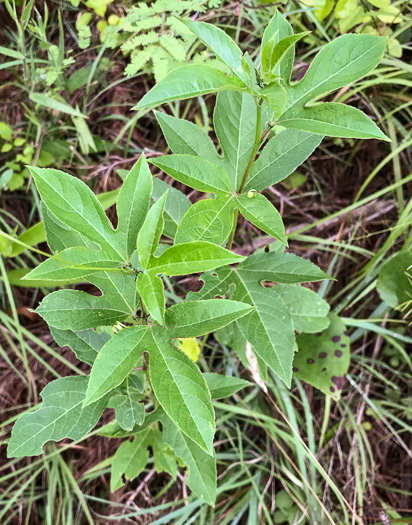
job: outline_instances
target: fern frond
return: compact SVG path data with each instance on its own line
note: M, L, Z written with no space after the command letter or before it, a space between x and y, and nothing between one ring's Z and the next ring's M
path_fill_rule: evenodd
M131 60L127 67L126 66L125 72L126 76L132 76L142 69L145 65L150 59L150 54L146 51L139 50L131 54Z
M123 44L121 48L123 52L129 52L135 49L140 46L146 46L154 43L159 41L159 37L157 33L151 30L149 33L138 35Z
M178 39L169 34L164 34L160 36L160 46L174 59L179 62L185 61L186 57L186 48L181 40Z

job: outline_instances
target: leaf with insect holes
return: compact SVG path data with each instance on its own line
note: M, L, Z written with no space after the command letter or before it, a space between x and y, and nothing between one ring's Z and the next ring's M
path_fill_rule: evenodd
M108 403L108 407L115 408L116 419L119 425L122 429L131 431L135 425L140 425L143 423L145 416L145 411L144 404L141 402L143 398L143 394L134 388L130 375L125 382L125 393L113 396Z
M294 108L284 113L279 120L279 124L285 127L318 134L336 137L367 139L373 138L389 141L388 137L380 130L374 122L361 111L353 107L338 103L328 102L314 105L298 109Z
M221 29L214 25L203 22L195 22L187 20L183 20L187 27L196 34L207 47L212 50L216 57L231 69L232 73L238 77L240 81L247 85L248 82L248 76L242 66L242 52L234 41Z
M317 388L337 401L340 397L341 391L345 381L345 375L348 370L350 358L350 341L347 335L345 326L343 322L334 312L329 313L330 326L322 332L315 335L309 334L301 335L297 337L297 342L299 350L295 357L293 365L294 376L308 383Z
M245 187L245 192L254 189L258 191L262 190L283 180L296 170L311 154L322 141L322 137L314 134L293 130L284 130L271 139L266 145L252 168Z
M193 64L174 70L156 84L140 101L133 109L139 109L158 106L167 102L195 97L223 90L239 90L243 88L244 84L234 77L228 77L220 70L210 66Z
M173 337L195 337L207 334L227 325L237 319L246 315L252 311L251 306L242 302L216 299L211 299L202 301L185 301L174 305L167 309L165 318L167 326Z
M169 474L175 480L177 473L177 460L173 448L169 444L164 441L162 432L158 429L152 428L150 436L150 441L153 452L153 459L155 468L158 473L165 472Z
M133 480L142 472L146 465L149 458L149 450L148 452L150 428L136 434L133 441L124 441L117 450L113 458L111 474L110 489L112 493L124 485L123 479Z
M234 264L242 261L245 258L223 248L208 242L199 241L181 244L170 247L158 257L152 257L147 271L156 274L162 274L170 276L175 276L206 271L212 269L228 264Z
M148 326L135 325L128 328L124 328L117 333L104 345L97 356L92 369L84 403L84 406L90 405L121 384L134 368L142 352L147 349L147 341L145 341L148 331Z
M126 253L129 258L136 248L136 242L138 234L145 220L147 214L153 187L152 178L145 156L142 154L139 160L130 171L124 181L119 194L117 204L118 223L117 234L122 237L123 242L126 246Z
M8 457L14 457L33 456L43 454L42 446L49 441L58 441L65 438L76 440L83 438L97 423L105 407L106 399L101 399L85 408L81 407L85 397L88 380L88 376L72 376L58 379L48 384L41 393L43 400L42 406L34 412L21 414L13 428L7 451Z
M152 316L155 321L162 325L164 324L165 303L164 288L162 279L154 274L142 273L138 275L136 283L138 292L148 313Z
M88 186L75 177L54 169L29 167L43 202L47 207L61 222L101 247L106 254L120 261L124 261L124 248L108 219L99 201Z
M222 245L229 236L232 226L234 217L233 212L236 201L234 195L220 195L213 199L205 199L193 204L183 217L177 229L175 240L175 244L179 244L197 241L204 241L219 245Z
M329 326L329 320L328 315L330 307L327 302L314 292L307 288L298 285L280 284L273 288L272 291L282 298L289 309L291 315L295 330L300 333L314 333L319 332L325 329Z
M286 384L290 386L295 345L294 329L289 310L282 298L271 290L262 286L261 281L270 281L284 283L294 283L328 278L321 270L311 263L292 254L274 253L258 253L248 258L235 269L228 267L224 267L203 275L204 287L197 293L188 293L187 300L208 299L230 293L230 298L253 306L254 310L248 315L237 320L236 323L243 335L253 346L259 358L277 374Z
M206 381L211 392L212 399L220 399L232 396L233 395L240 390L248 386L252 386L252 383L249 382L240 378L214 373L203 373L204 377Z
M244 193L236 197L236 203L241 213L246 219L266 233L274 237L287 246L287 239L283 222L279 213L266 197L256 192L251 192L251 194L247 193Z
M119 321L123 321L135 312L136 306L135 302L136 289L133 277L129 275L113 274L101 271L99 276L89 276L88 280L105 292L100 296L96 296L77 290L61 290L53 292L46 296L37 308L36 313L42 316L50 326L65 330L69 329L77 331L107 325L112 325Z
M151 161L151 163L158 167L176 180L193 188L201 192L224 193L231 193L231 184L228 176L222 168L202 158L191 155L186 155L174 154L163 156Z
M106 270L120 271L121 262L110 258L110 256L103 251L95 251L85 247L72 247L64 250L47 259L41 263L24 277L24 279L31 280L65 281L82 278L95 273Z
M69 329L64 330L50 327L50 331L57 344L62 347L66 346L70 347L78 359L90 365L92 365L98 353L110 337L106 332L99 333L92 329L77 331Z
M166 413L183 432L209 454L213 455L213 438L215 430L214 412L211 403L210 393L206 383L198 367L181 351L174 347L167 332L157 327L152 327L151 336L147 336L147 345L150 355L149 373L152 386L157 399Z
M217 483L216 462L216 457L207 453L186 435L175 425L171 419L164 415L162 418L164 441L172 447L176 454L188 468L187 486L193 491L195 495L202 499L212 506L215 504Z
M166 198L168 193L164 193L155 204L151 207L139 232L137 238L137 248L140 260L143 268L147 268L150 260L158 248L160 239L164 228L164 221L163 216Z

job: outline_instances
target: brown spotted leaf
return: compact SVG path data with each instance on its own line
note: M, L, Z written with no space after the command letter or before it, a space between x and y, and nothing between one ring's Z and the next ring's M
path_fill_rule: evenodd
M341 392L349 365L350 357L350 343L345 326L340 318L336 314L331 312L329 315L330 325L326 330L317 334L304 334L297 337L297 342L299 350L295 357L293 370L295 377L304 381L317 388L337 401L340 397Z

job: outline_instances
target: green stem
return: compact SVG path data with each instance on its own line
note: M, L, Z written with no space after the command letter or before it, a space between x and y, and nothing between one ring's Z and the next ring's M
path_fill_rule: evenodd
M257 152L259 148L261 136L261 121L262 111L260 103L256 101L257 107L257 119L256 128L255 141L253 149L247 166L244 174L242 180L238 193L242 193L247 181L247 179L253 165Z
M319 441L319 451L322 447L325 439L327 427L328 427L330 413L331 405L331 397L326 395L325 399L325 403L323 421L321 429L321 433Z
M255 141L253 149L248 163L243 176L239 189L238 194L242 193L247 181L248 176L254 163L257 152L259 148L261 136L261 123L262 111L260 102L256 101L257 111L257 117L256 128ZM234 219L232 229L229 236L228 242L226 247L229 251L232 247L233 243L237 225L238 213L238 209L234 209Z

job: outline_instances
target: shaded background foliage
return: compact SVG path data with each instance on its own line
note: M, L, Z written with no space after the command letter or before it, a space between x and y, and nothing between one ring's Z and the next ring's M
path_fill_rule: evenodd
M305 164L282 184L268 189L266 195L280 210L288 229L290 252L307 257L336 278L335 282L310 285L347 321L352 349L351 366L340 402L335 403L311 387L296 380L290 393L271 375L265 392L257 388L236 394L227 405L216 402L219 493L215 510L190 495L185 506L187 491L183 470L173 485L166 474L157 475L151 465L140 477L111 495L109 491L110 460L121 441L94 435L78 444L50 445L44 459L7 460L2 446L0 514L3 523L189 523L341 523L409 523L412 514L411 359L410 299L405 264L389 266L391 257L398 253L411 265L411 94L410 38L411 8L407 1L392 2L392 20L386 2L309 0L283 3L188 2L186 13L224 28L255 60L259 40L276 4L297 31L309 30L313 32L299 43L295 78L301 77L316 52L332 38L345 31L376 32L390 37L388 51L380 67L367 77L333 95L331 100L348 102L378 121L393 143L326 139ZM170 31L167 11L155 27L126 32L120 29L123 18L144 2L62 2L34 2L32 16L20 23L23 7L17 7L18 24L0 2L1 35L0 104L0 166L1 230L43 250L46 246L29 230L40 218L38 197L24 165L57 166L87 182L99 194L120 187L119 169L129 169L144 151L148 158L168 152L153 113L130 111L165 68L165 60L149 58L141 68L131 72L130 65L143 44L125 52L123 43L153 29L156 47ZM16 245L1 236L0 341L2 445L8 439L10 428L18 413L40 402L39 392L50 380L86 369L69 349L58 350L44 323L31 311L43 297L45 290L21 287L20 276L42 259L38 253L25 250L16 256ZM223 333L219 339L203 340L199 363L203 370L230 374L238 368L242 377L250 379L252 373L241 368ZM170 105L170 114L189 119L212 133L211 118L215 97ZM234 246L237 252L245 256L273 240L246 222L240 224ZM175 279L168 298L172 305L176 296L201 288L197 278ZM203 47L195 41L184 41L185 59L209 61ZM405 295L377 290L375 284L386 280L389 284L398 282ZM181 49L167 59L167 68L176 67L183 58ZM177 184L193 201L202 196ZM175 1L166 10L181 9L181 3ZM33 92L48 97L39 103ZM103 423L114 416L106 410ZM355 25L348 18L358 12ZM77 285L92 293L91 286ZM320 464L327 475L318 472Z

